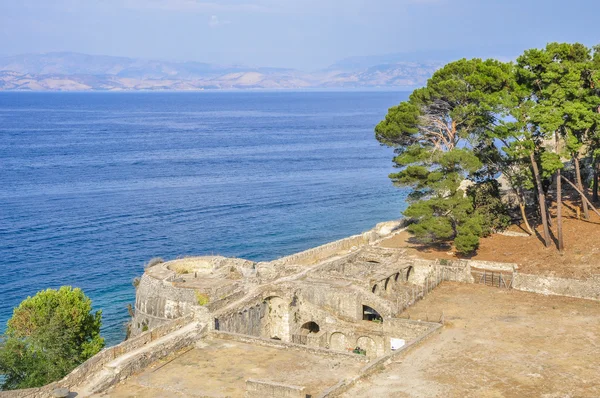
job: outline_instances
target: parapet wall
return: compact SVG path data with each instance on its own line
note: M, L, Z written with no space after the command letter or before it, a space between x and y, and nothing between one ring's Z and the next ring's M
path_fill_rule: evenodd
M341 252L347 251L353 248L373 243L382 238L387 236L392 232L402 227L404 222L402 219L398 221L391 221L377 224L375 228L363 233L338 240L297 253L277 259L269 263L275 266L283 266L293 264L298 264L307 265L314 264L333 256Z

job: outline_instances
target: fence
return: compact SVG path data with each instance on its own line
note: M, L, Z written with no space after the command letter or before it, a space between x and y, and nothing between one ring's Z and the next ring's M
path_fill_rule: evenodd
M292 343L296 344L307 345L308 337L307 335L293 334L292 337Z
M400 314L408 308L412 306L427 295L443 281L461 281L463 270L458 268L436 265L432 272L426 277L424 283L421 285L412 285L401 295L397 299L396 306L397 310L396 313Z
M476 283L483 284L489 286L511 289L512 287L514 278L512 274L505 273L498 271L495 272L483 269L483 271L478 271L472 270L471 273Z

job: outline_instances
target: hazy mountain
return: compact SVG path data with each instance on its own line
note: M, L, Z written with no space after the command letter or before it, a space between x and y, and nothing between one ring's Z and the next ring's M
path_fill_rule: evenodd
M395 61L388 56L371 58L361 57L340 61L325 70L307 73L291 69L243 66L239 65L225 66L196 62L178 62L136 59L130 58L62 52L43 54L30 54L0 57L0 90L55 90L62 91L85 90L188 90L262 88L267 89L316 88L367 88L371 87L411 89L422 85L442 63Z
M454 51L416 51L412 52L390 54L367 56L357 56L345 58L329 66L327 70L355 71L361 69L366 69L380 65L405 64L434 65L440 65L462 57Z

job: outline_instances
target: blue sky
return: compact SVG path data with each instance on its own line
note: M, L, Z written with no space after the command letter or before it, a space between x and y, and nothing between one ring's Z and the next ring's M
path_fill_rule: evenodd
M171 60L190 60L223 64L235 63L259 66L293 67L308 70L323 67L348 56L422 52L422 58L490 57L513 58L527 48L544 46L548 41L579 41L589 45L600 43L600 30L597 25L600 2L588 0L405 0L194 0L0 0L0 55L57 51L65 51Z

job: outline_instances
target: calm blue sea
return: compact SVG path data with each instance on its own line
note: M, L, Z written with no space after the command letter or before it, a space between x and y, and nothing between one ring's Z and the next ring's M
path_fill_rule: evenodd
M42 289L70 285L83 288L103 314L103 332L108 344L116 344L124 338L128 303L134 303L133 278L143 272L143 263L155 255L168 259L183 255L219 254L257 260L270 260L369 229L378 222L400 217L406 193L393 187L387 176L391 170L392 151L376 143L373 126L386 115L387 108L407 98L407 93L385 92L202 92L196 93L0 93L0 259L1 263L0 332L18 302Z

